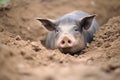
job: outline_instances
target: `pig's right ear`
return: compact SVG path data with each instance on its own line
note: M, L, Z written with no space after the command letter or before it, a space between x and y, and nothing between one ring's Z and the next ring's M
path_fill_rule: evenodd
M55 20L47 19L38 18L40 19L36 19L41 22L47 30L51 31L55 30L55 25L56 27Z

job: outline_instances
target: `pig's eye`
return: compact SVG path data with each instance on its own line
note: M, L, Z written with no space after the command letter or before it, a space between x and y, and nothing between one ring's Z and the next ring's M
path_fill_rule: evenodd
M76 31L79 31L79 29L77 28L73 29Z
M55 32L58 33L59 31L60 30L56 29Z

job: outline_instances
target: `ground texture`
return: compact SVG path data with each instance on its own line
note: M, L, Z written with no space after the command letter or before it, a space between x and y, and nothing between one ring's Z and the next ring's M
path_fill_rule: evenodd
M106 0L102 1L92 0L58 0L60 1L54 0L11 0L6 6L2 7L0 7L0 80L120 80L120 9L120 1L118 0L110 0L112 1ZM47 50L43 45L44 39L45 39L48 32L36 19L39 18L50 18L55 19L69 12L73 11L76 10L82 10L87 12L91 14L96 14L97 16L96 18L100 25L100 29L96 32L94 39L94 40L86 49L79 53L74 55L66 54L62 53L58 50Z

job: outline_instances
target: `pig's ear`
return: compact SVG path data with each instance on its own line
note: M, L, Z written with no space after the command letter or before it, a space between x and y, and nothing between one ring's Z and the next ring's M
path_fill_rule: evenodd
M36 19L41 22L47 30L51 31L55 30L55 25L56 27L55 20L50 19L46 19L38 18L40 19Z
M88 30L90 27L94 18L96 15L90 15L92 16L88 16L82 19L80 22L81 27L85 29L86 30Z

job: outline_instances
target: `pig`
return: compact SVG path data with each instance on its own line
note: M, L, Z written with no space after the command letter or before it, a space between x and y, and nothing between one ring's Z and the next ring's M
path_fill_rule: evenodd
M66 53L74 54L81 51L82 50L86 47L87 43L89 43L93 40L93 36L95 32L96 32L99 27L99 26L96 20L95 21L95 16L97 15L91 15L85 12L81 11L73 11L73 12L66 14L63 16L55 20L51 19L46 19L42 18L36 19L38 20L42 23L45 28L49 31L48 35L46 39L45 46L49 49L59 49L61 52Z

